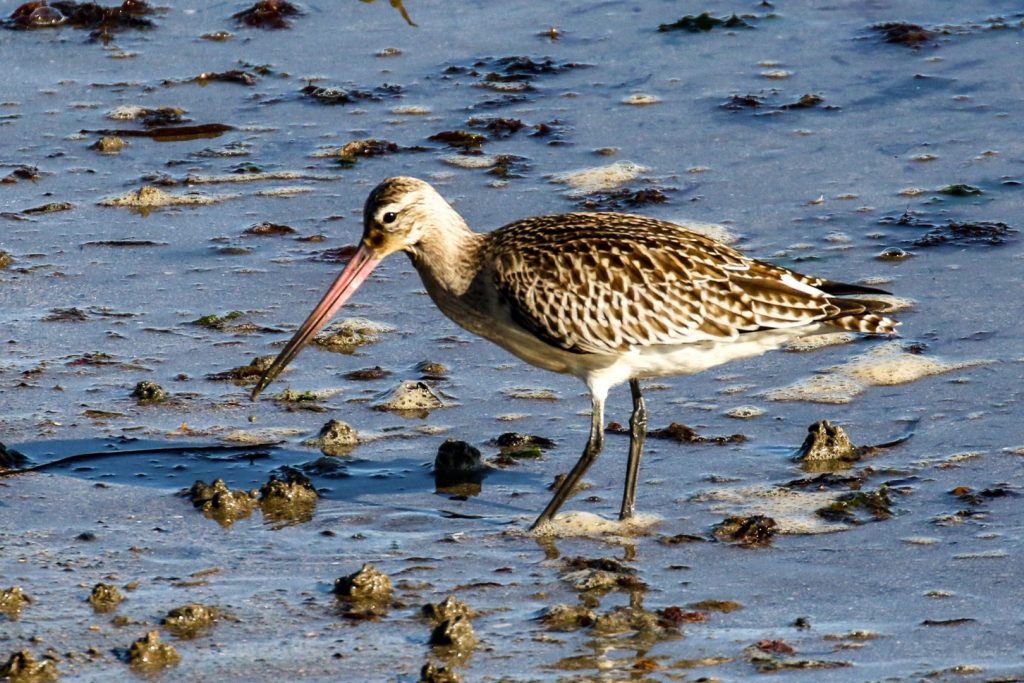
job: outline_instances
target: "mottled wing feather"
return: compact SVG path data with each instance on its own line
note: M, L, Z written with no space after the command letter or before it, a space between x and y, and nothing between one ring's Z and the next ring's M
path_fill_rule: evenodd
M635 347L682 344L708 339L733 339L741 333L768 328L791 327L828 319L842 327L857 329L877 327L879 321L863 322L864 309L814 288L826 282L745 257L729 247L670 223L628 214L584 213L533 218L508 225L493 234L490 247L495 283L513 319L540 338L560 348L579 353L620 353Z

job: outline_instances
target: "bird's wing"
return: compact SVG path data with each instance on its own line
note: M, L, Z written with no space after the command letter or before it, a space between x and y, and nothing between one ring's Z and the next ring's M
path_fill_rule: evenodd
M723 244L670 223L628 214L582 213L526 219L493 232L490 255L496 285L513 319L545 341L565 350L582 353L621 353L637 347L680 344L709 339L730 339L745 331L798 326L847 313L816 286L824 282L746 257Z

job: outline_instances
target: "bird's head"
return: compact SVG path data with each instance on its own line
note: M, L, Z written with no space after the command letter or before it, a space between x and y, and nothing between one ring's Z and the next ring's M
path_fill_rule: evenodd
M398 251L405 251L415 256L418 245L437 220L450 216L459 217L444 199L426 182L410 177L392 177L381 182L370 194L364 206L364 228L359 247L343 271L267 370L262 375L251 395L253 399L276 378L307 342L319 332L367 278L374 268L387 256Z
M370 252L379 260L397 251L413 252L426 233L439 218L453 211L446 201L427 182L411 177L398 176L383 180L370 194L364 206L361 248Z

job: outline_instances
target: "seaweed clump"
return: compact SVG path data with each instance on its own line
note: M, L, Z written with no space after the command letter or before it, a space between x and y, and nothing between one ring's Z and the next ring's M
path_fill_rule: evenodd
M735 14L727 17L714 17L707 12L696 15L686 15L675 22L658 25L658 32L683 31L693 33L705 33L717 28L732 29L750 29L754 28L750 21L753 17L746 15L742 17Z
M937 34L936 32L925 28L919 25L905 22L887 22L872 26L871 29L882 36L885 42L902 45L913 48L917 48L934 40Z
M79 3L72 0L58 0L50 3L44 0L25 3L18 7L14 11L2 24L7 28L17 30L42 29L66 25L76 28L91 30L90 39L106 42L110 39L113 31L128 29L143 30L153 28L155 23L145 17L155 13L155 9L142 0L124 0L120 6L102 6L94 2Z
M53 662L48 660L37 662L32 654L25 649L11 654L5 663L0 664L0 679L17 683L47 683L58 680L59 674Z
M277 30L291 28L289 17L301 16L302 12L298 7L286 0L260 0L251 7L232 15L240 24L250 27Z

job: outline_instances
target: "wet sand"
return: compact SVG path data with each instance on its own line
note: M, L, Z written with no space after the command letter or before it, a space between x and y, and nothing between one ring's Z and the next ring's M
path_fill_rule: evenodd
M155 628L182 660L137 674L169 680L416 680L428 660L471 680L742 680L763 673L806 680L1009 680L1022 677L1015 595L1022 588L1020 493L1021 273L1022 158L1016 73L1024 19L1012 2L963 7L750 6L740 24L691 33L679 6L612 2L501 7L485 5L405 7L415 27L387 3L304 4L285 30L250 29L230 16L246 7L181 4L150 16L152 28L115 31L105 43L72 26L0 33L0 63L8 65L0 107L0 309L7 343L0 364L0 439L43 471L0 479L0 592L18 585L32 602L0 614L0 664L21 649L55 665L65 681L125 678L129 646ZM397 173L428 178L478 230L539 213L610 208L723 226L741 250L809 273L884 287L907 303L898 340L862 340L770 355L648 387L651 429L684 423L709 442L649 439L637 505L652 524L627 537L537 539L521 532L546 502L554 475L569 468L587 438L587 394L574 380L533 370L449 323L433 308L404 257L387 261L338 318L364 318L340 353L309 347L258 403L249 402L247 384L214 378L277 351L351 254L366 193L383 177ZM225 528L176 493L201 480L253 491L289 467L305 473L321 496L308 514L275 517L259 508ZM910 438L822 474L792 461L809 425L824 418L843 426L858 447ZM612 431L586 490L566 507L611 518L617 508L627 438ZM479 488L436 492L431 463L447 437L470 442L490 467ZM470 605L476 645L464 651L434 647L422 606L450 595ZM370 609L332 594L334 583L368 561L390 577L394 594ZM402 381L427 382L444 407L402 414L374 408ZM213 627L186 640L159 623L168 612L191 602L217 608ZM348 454L325 459L308 441L333 417L353 426L361 440ZM770 543L745 544L713 530L727 517L754 515L776 522ZM510 431L554 440L530 457L504 458L494 440ZM118 586L126 600L98 614L87 600L97 582ZM609 398L608 420L628 421L628 391ZM159 108L148 126L119 107ZM111 455L46 466L69 455L110 451ZM542 618L559 604L572 606L571 619ZM150 205L132 209L110 199L143 196ZM121 137L125 145L92 149L102 137ZM734 8L709 8L711 18L727 18Z

